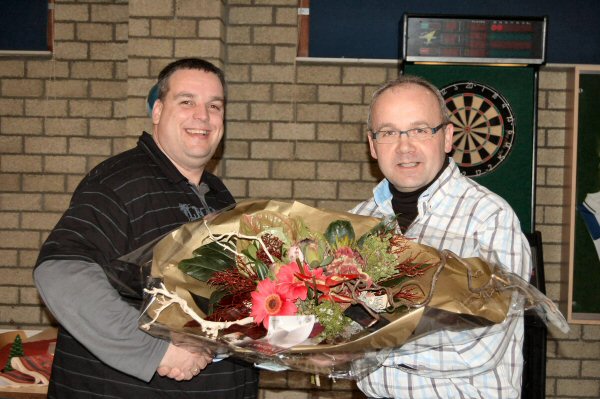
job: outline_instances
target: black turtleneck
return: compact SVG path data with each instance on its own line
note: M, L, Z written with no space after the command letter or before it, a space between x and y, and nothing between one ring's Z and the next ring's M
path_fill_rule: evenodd
M423 187L411 192L402 192L397 190L390 181L389 187L392 194L392 208L397 217L398 224L402 232L406 231L418 215L418 210L417 206L419 197L424 191L428 189L433 182L436 181L443 172L449 166L449 159L447 156L443 165L433 180Z

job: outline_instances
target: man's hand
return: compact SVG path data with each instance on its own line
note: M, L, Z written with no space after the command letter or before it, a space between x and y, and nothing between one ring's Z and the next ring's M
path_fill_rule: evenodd
M160 375L168 377L179 381L192 379L212 361L212 354L208 351L197 351L191 352L181 347L170 344L156 372Z

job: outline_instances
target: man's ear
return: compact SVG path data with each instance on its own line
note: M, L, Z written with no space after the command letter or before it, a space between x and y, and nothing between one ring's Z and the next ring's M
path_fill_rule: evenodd
M159 99L157 99L154 103L152 111L152 121L155 126L159 123L163 107L163 102Z
M376 159L378 158L377 155L375 147L375 144L370 134L368 134L368 138L370 150L370 153L373 158Z
M450 153L452 150L453 144L453 140L454 126L452 123L448 123L444 128L444 149L445 153Z

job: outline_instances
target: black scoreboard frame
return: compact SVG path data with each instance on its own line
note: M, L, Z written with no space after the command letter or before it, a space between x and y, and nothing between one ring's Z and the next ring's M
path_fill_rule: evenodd
M544 64L546 55L547 25L547 17L516 17L512 16L494 17L459 15L415 14L407 13L403 15L402 50L402 59L408 62L430 62L480 64L504 64L535 65ZM454 31L446 32L439 32L435 37L435 31L430 32L431 36L424 38L425 44L419 42L420 37L414 35L417 29L414 24L435 23L459 27ZM510 47L511 43L502 41L502 35L513 38L513 44L517 43L525 46L519 49ZM469 48L469 39L467 33L475 35L472 42L477 48ZM465 32L460 31L471 26L477 27L477 31ZM454 43L444 42L443 37L455 39ZM432 51L430 54L420 54L420 49ZM505 27L514 30L511 32L500 32ZM457 54L450 54L450 50L458 50ZM492 41L491 35L501 36ZM531 27L531 32L520 29ZM498 48L493 48L493 44L503 46ZM476 50L474 54L469 54L469 50ZM490 54L494 52L500 53L494 56ZM528 53L526 46L531 47ZM483 50L484 54L478 52Z

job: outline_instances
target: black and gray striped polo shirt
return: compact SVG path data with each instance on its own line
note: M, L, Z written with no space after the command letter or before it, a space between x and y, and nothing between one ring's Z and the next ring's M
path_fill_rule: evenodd
M189 183L157 146L149 134L143 132L136 147L102 162L87 175L75 190L70 205L41 248L37 264L50 260L73 260L97 263L103 267L115 287L127 301L137 303L142 297L142 279L138 268L119 262L118 258L186 223L232 204L235 200L219 178L205 171L198 187ZM191 381L181 382L157 376L147 383L108 367L88 351L61 327L55 355L50 394L54 397L67 398L76 397L77 387L86 392L95 391L98 397L157 398L169 397L186 398L255 398L257 391L257 373L245 363L230 358L210 365Z

